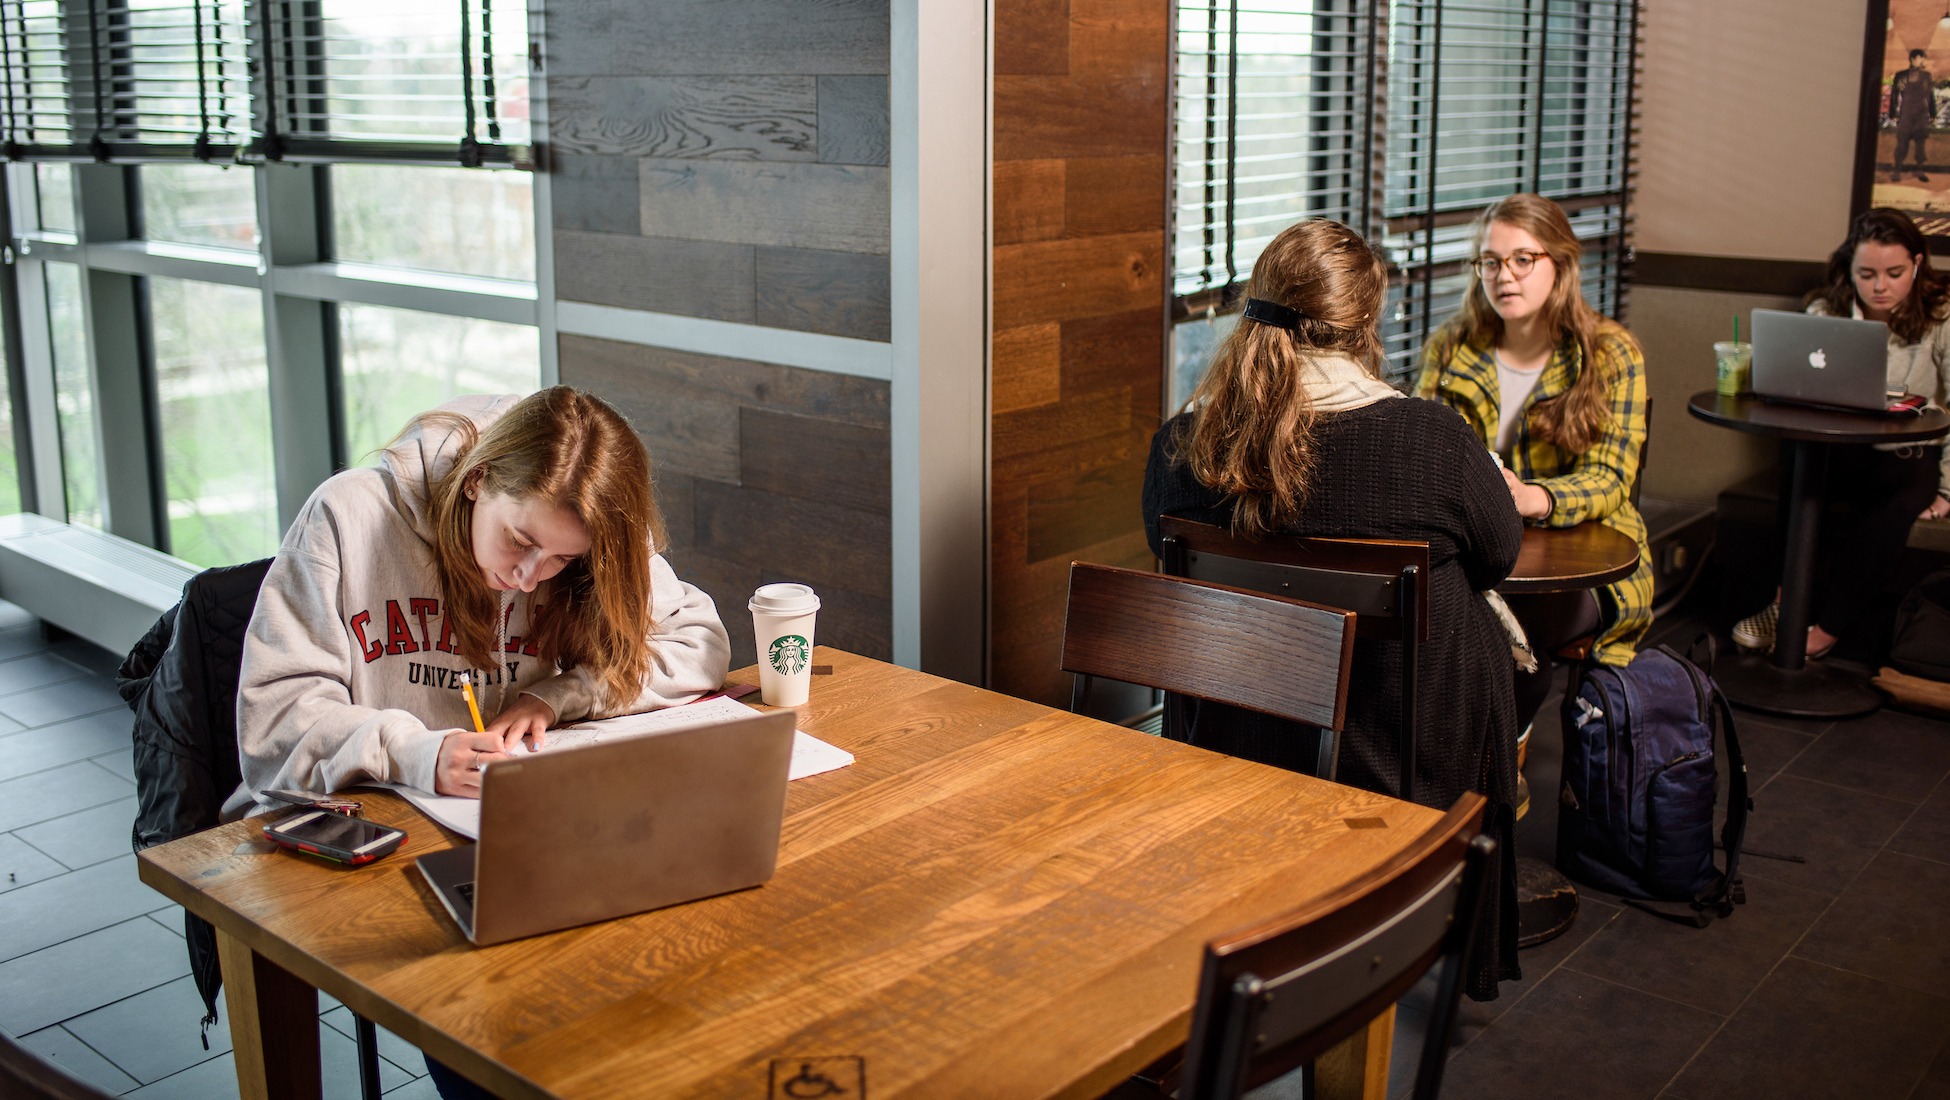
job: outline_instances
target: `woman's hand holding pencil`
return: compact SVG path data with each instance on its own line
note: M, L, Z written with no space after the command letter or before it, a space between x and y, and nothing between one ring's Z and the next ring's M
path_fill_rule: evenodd
M460 675L461 687L474 727L472 731L460 730L450 733L443 739L436 764L435 794L479 797L482 770L491 763L510 758L509 754L524 737L532 739L534 747L541 747L544 733L554 719L553 710L534 696L522 694L490 724L484 722L469 674Z

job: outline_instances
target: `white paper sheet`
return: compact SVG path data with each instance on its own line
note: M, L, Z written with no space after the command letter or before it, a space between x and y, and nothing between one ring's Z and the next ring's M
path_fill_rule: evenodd
M621 738L721 723L751 716L756 711L734 700L720 697L681 706L598 721L583 722L549 731L542 749L516 748L516 754L549 751ZM437 795L396 784L373 784L397 791L438 824L473 839L478 839L480 823L478 799ZM796 729L788 780L796 780L851 765L855 760L853 754Z

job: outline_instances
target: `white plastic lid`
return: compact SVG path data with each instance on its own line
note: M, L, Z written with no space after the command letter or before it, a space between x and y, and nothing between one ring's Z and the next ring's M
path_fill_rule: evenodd
M822 605L811 586L797 583L774 583L760 586L749 601L749 611L773 614L791 614L815 611Z

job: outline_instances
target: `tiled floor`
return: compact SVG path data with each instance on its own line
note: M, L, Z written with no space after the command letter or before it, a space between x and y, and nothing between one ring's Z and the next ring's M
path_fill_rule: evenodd
M1742 868L1749 902L1704 930L1663 921L1581 887L1581 913L1565 936L1522 953L1525 978L1489 1004L1466 1003L1443 1094L1457 1100L1534 1097L1788 1100L1801 1097L1950 1098L1950 723L1888 711L1842 723L1781 720L1735 711L1755 801ZM1527 772L1539 797L1518 829L1520 854L1550 859L1554 842L1554 783L1562 748L1554 701L1539 719ZM1655 628L1654 639L1683 647L1700 625L1684 620ZM1767 858L1759 853L1799 856L1805 863Z
M1663 922L1585 889L1580 917L1564 937L1523 953L1524 978L1491 1004L1466 1003L1444 1095L1454 1098L1712 1098L1878 1097L1950 1100L1950 724L1889 712L1845 723L1804 723L1738 715L1758 804L1747 843L1756 852L1799 855L1805 863L1751 856L1744 864L1749 904L1704 931ZM113 658L83 643L44 644L37 623L0 603L0 941L0 1029L111 1092L202 1099L236 1095L227 1026L212 1028L209 1051L198 1041L199 1010L181 939L181 913L137 881L128 839L134 804L127 712L113 690ZM358 1096L348 1010L321 1005L328 1097ZM382 1082L391 1097L433 1097L416 1050L381 1032ZM1559 762L1554 704L1539 724L1528 773L1546 793ZM1544 795L1518 829L1522 854L1549 858L1555 805ZM1413 1052L1414 1010L1403 1011L1398 1070ZM1694 626L1677 622L1659 632L1683 640Z
M0 1030L107 1091L135 1096L210 1100L238 1095L226 1017L209 1032L209 1050L203 1048L198 1023L204 1009L191 980L182 931L183 913L138 881L129 838L136 805L130 742L131 714L113 690L116 658L82 642L45 643L38 623L14 606L0 602ZM326 998L320 1020L327 1098L359 1097L350 1011ZM381 1031L381 1087L400 1100L432 1100L435 1094L417 1050Z

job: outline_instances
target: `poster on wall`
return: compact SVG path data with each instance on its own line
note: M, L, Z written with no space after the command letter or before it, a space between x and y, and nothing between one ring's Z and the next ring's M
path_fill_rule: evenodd
M1906 211L1932 240L1932 251L1950 250L1950 13L1944 0L1874 0L1870 5L1864 60L1864 97L1861 106L1857 151L1856 209L1885 205Z

